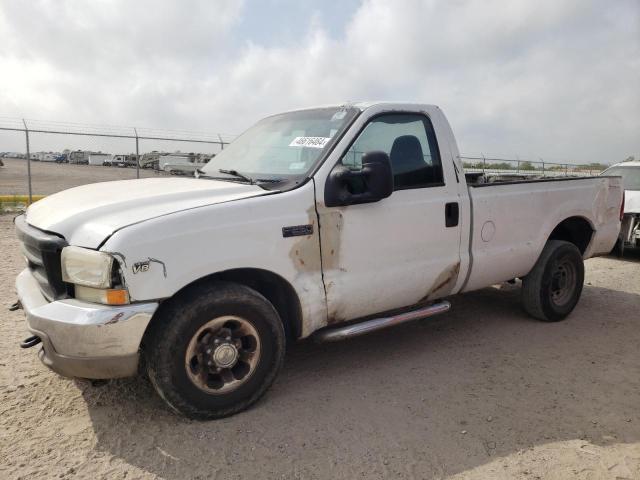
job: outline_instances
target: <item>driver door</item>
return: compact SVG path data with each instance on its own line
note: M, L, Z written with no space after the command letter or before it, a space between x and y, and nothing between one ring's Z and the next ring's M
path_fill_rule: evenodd
M389 155L394 176L394 191L388 198L372 203L333 207L327 207L322 201L318 203L323 275L328 305L328 323L333 324L446 296L453 290L458 276L460 263L460 227L457 220L458 192L454 181L446 182L436 138L430 119L423 113L394 113L381 114L371 118L345 152L338 164L356 170L360 168L363 153L376 150L385 152ZM451 210L455 203L456 221L451 222Z

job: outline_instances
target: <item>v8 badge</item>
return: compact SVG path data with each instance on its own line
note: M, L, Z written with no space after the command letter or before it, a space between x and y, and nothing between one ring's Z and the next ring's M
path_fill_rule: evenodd
M145 261L143 262L138 262L134 264L133 264L132 268L133 274L136 274L141 272L143 273L148 271L149 269L150 263L149 261Z

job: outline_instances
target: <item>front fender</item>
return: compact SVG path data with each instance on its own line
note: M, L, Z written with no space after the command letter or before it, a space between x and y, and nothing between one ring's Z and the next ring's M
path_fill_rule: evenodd
M118 231L105 242L101 249L115 255L120 261L132 301L145 301L169 298L186 286L201 278L220 272L234 269L251 268L270 271L285 279L292 285L300 299L303 319L303 332L323 326L326 321L326 307L321 273L320 248L313 183L309 183L291 191L191 209L141 222ZM283 236L283 227L311 225L310 229L300 229L301 235Z

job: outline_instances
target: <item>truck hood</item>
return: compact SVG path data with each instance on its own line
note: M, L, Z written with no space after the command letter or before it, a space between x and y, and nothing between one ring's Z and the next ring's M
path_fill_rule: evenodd
M625 202L624 213L640 213L640 191L636 190L625 190Z
M35 203L28 208L26 216L27 223L42 230L62 235L71 244L95 249L114 232L126 226L146 220L184 210L261 195L267 192L256 185L214 180L176 177L116 181L91 184L73 188L51 195Z

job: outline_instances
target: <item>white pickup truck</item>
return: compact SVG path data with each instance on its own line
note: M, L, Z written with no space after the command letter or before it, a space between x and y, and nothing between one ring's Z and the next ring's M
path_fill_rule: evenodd
M612 166L603 172L602 175L607 176L621 176L625 192L624 199L624 213L619 237L614 250L618 256L623 256L625 248L637 249L640 248L640 161L627 161Z
M618 237L623 190L620 177L545 179L492 183L465 176L452 130L439 107L406 103L361 103L293 111L265 118L244 133L203 168L198 178L159 178L99 183L65 190L34 204L14 222L28 267L16 279L17 290L31 336L21 344L26 348L42 343L39 356L46 365L62 375L90 378L109 378L134 375L143 365L160 395L173 409L193 418L217 418L241 411L257 400L272 383L281 366L287 342L311 336L324 341L337 340L449 310L448 297L518 278L522 279L523 310L543 321L562 320L576 307L583 285L583 259L609 252Z

